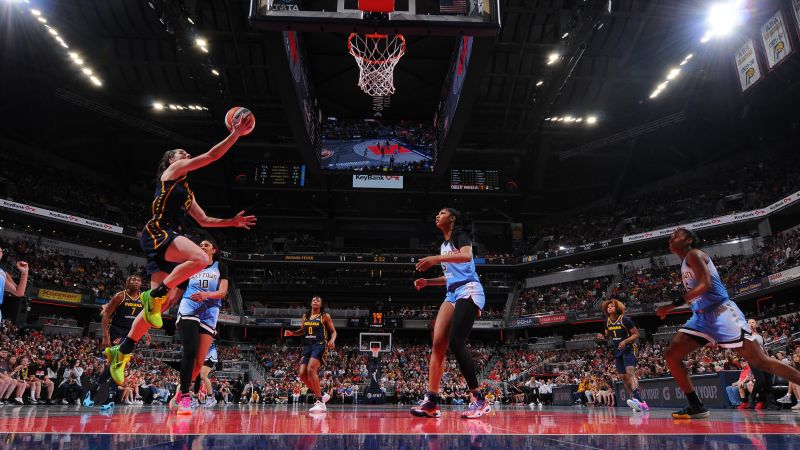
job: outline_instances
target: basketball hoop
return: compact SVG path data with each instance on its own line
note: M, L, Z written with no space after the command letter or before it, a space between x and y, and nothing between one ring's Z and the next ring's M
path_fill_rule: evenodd
M374 97L387 96L395 92L393 77L394 68L405 53L406 47L406 41L402 34L389 35L383 34L365 34L351 33L348 39L348 51L355 59L360 71L358 85L364 93Z
M378 358L379 354L381 350L380 344L376 345L371 345L370 350L373 358Z

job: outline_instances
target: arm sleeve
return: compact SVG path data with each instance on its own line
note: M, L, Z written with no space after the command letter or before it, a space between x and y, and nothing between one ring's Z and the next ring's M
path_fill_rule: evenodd
M229 273L229 269L227 264L220 264L219 267L220 276L220 280L227 279L225 280L230 280Z
M454 241L455 247L460 248L466 246L472 246L472 240L467 232L462 231L459 232Z

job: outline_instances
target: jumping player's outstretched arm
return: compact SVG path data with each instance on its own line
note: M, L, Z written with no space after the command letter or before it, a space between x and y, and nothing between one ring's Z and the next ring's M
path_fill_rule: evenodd
M184 159L177 161L169 166L160 177L162 181L177 179L190 172L206 166L216 161L226 154L226 153L233 145L247 128L248 120L235 125L232 132L223 140L206 152L193 158Z
M205 212L200 206L195 199L187 212L197 221L200 226L205 228L220 227L236 227L243 228L248 230L255 225L257 218L252 215L245 215L245 211L241 211L234 217L227 219L223 219L207 216Z

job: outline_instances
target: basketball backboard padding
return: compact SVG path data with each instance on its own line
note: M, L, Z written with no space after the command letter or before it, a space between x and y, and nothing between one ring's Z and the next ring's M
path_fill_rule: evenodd
M358 0L358 9L364 12L383 13L389 13L394 12L394 0Z

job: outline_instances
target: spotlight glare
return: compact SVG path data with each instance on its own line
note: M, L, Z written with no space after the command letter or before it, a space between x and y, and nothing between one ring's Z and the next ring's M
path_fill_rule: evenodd
M206 47L202 46L200 47L199 47L204 53L208 53L209 51Z
M743 20L742 1L738 0L730 0L712 5L709 11L707 21L709 26L709 30L707 34L709 38L713 36L725 36L731 33L732 30L742 23Z
M57 31L53 30L55 29L49 28L48 27L48 31L51 35L55 36L59 36L58 35Z
M689 54L685 57L685 60L687 61L693 58L694 55L691 53Z
M69 47L65 42L61 41L59 42L62 47L66 49L69 49Z
M668 79L666 80L672 80L680 74L681 70L678 68L674 68L670 70L666 78Z
M102 86L102 82L96 77L94 76L90 76L90 78L91 82L97 86Z
M169 108L172 110L177 110L177 109L176 105L172 104L169 104Z
M41 11L37 9L30 9L31 14L38 17L41 16Z
M583 120L583 118L581 117L577 118L576 121L577 123L581 123Z
M191 17L187 17L187 20L190 24L194 25L195 23L192 19Z
M163 110L164 108L164 104L160 102L154 102L153 104L153 108L157 110Z
M207 42L205 39L201 38L196 38L195 43L198 47L205 47L207 46Z
M564 39L568 37L569 33L570 32L565 32L562 36L561 38Z
M544 81L543 83L543 80L539 80L536 84L537 87L543 85Z
M46 24L47 22L46 18L39 16L38 15L37 20L40 21L42 23Z
M84 62L81 58L74 58L73 60L76 65L82 66Z
M664 82L659 85L658 84L658 89L661 90L665 89L667 86L669 82L670 81L664 81Z
M89 68L84 68L83 67L82 72L88 76L89 76L93 75L93 71Z
M559 53L556 52L549 54L547 64L550 65L554 63L558 60L560 56Z
M220 72L215 69L213 69L212 68L211 73L216 76L220 76Z
M649 97L650 98L652 99L657 97L660 94L661 90L656 89L658 90L653 91Z
M678 65L683 66L689 62L686 60L683 61Z
M596 124L597 122L597 117L595 116L588 116L586 119L587 124L592 125Z

